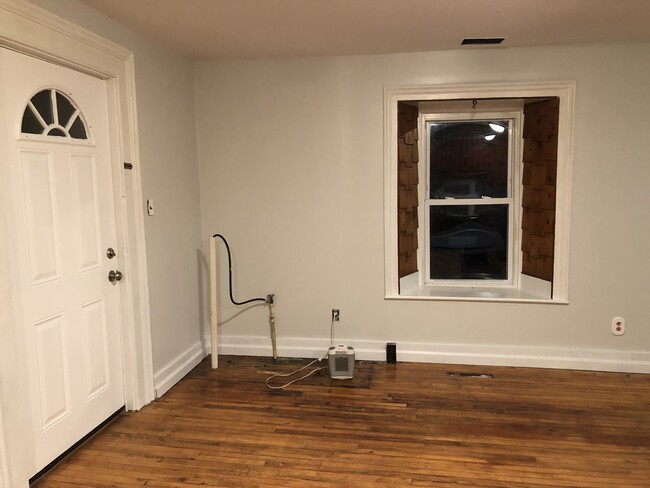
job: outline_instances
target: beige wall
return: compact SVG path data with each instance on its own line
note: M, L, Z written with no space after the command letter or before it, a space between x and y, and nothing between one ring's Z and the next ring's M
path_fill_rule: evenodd
M143 195L144 199L154 198L155 215L151 217L144 216L147 252L151 313L154 371L155 376L202 339L199 320L199 268L198 253L201 241L192 63L146 40L132 31L116 23L76 0L31 0L36 4L58 15L129 49L134 52Z
M402 358L578 367L600 367L609 360L609 369L650 369L650 320L645 295L648 289L650 231L647 222L650 146L647 142L650 123L650 65L641 61L650 57L650 43L584 46L456 51L395 55L196 63L195 69L203 234L221 232L230 239L235 255L236 293L242 297L274 291L277 299L277 327L281 354L316 354L328 343L330 308L340 308L342 320L336 334L362 349L361 355L379 358L385 341L398 341L398 353L411 351ZM543 80L576 81L569 305L492 303L384 301L383 209L383 90L385 86ZM220 314L223 350L246 353L268 352L267 327L263 308L240 313L223 301ZM625 336L615 337L609 332L612 317L624 315L628 328ZM641 360L641 366L620 363Z
M193 64L152 44L75 0L32 0L38 4L135 51L144 196L156 200L156 217L146 218L155 365L157 372L205 335L205 289L199 292L197 266L206 236L219 231L231 240L235 260L236 298L277 294L277 327L281 354L316 355L328 341L330 308L340 307L343 319L336 334L377 358L385 341L397 341L399 352L411 351L409 358L487 362L513 362L512 355L522 355L521 363L580 367L610 359L612 369L631 358L650 371L650 326L643 300L647 287L649 231L644 216L648 201L645 182L650 181L650 147L645 142L650 119L650 67L642 61L650 52L648 43L516 49L453 51L401 55L211 62ZM545 80L577 80L576 98L569 305L388 301L383 299L383 87L397 85ZM263 306L242 312L226 303L226 268L222 252L220 331L225 350L242 353L270 353L266 312ZM627 318L628 332L618 339L609 332L611 318L618 314ZM196 166L191 84L194 80L200 171ZM197 189L200 177L200 207Z

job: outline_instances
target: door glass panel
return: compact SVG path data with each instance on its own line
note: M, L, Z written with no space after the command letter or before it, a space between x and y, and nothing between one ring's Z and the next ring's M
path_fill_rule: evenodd
M43 90L36 94L31 98L31 102L45 122L49 125L54 122L52 106L51 90Z
M24 110L21 126L21 132L29 134L42 134L44 127L34 114L30 107L28 107Z
M77 139L87 139L87 135L85 127L80 117L77 117L75 121L70 128L69 132L71 137Z
M66 127L71 117L74 113L76 109L68 99L68 98L59 92L56 92L57 109L59 124Z
M62 137L66 137L66 135L62 130L57 128L54 128L50 130L47 135L52 136Z
M43 134L47 136L62 137L78 139L88 139L88 132L82 117L74 103L64 93L54 89L47 89L39 92L30 99L31 105L29 104L24 108L21 124L21 134ZM54 105L52 101L53 95L55 100ZM56 110L56 121L54 116ZM70 120L74 117L74 121Z

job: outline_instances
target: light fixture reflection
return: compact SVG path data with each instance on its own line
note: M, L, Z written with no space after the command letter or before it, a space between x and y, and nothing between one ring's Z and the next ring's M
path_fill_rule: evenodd
M485 138L486 141L490 141L494 139L495 139L496 135L494 134L490 134L492 135L486 135Z
M494 131L498 133L502 133L505 131L505 127L504 127L501 125L494 123L489 123L490 128Z

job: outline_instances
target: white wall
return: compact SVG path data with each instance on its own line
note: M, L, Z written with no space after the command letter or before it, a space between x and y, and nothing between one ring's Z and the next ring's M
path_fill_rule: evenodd
M330 308L339 307L343 313L337 336L348 339L369 357L380 357L384 341L398 341L398 358L473 362L650 370L650 322L644 300L647 285L649 226L643 225L648 198L650 148L646 142L650 117L650 69L644 61L650 52L648 43L518 49L477 50L380 56L196 63L193 75L191 63L152 44L76 0L33 0L35 3L135 51L144 195L156 201L156 216L146 219L155 368L161 381L190 355L197 354L198 339L206 332L206 292L198 288L201 239L215 232L226 234L234 248L236 297L240 299L276 293L279 352L294 355L316 355L328 341ZM410 84L559 80L577 80L575 127L569 305L385 301L383 295L383 87ZM242 312L226 303L226 269L222 265L220 327L224 352L270 353L265 307ZM614 315L624 315L629 331L617 339L608 330ZM194 80L200 172L196 164L191 85ZM200 180L200 208L197 189Z
M280 354L316 356L329 341L330 308L340 308L342 320L336 335L357 346L362 357L381 358L385 341L397 341L399 359L644 371L650 372L650 319L648 311L650 229L647 223L650 175L650 64L650 44L604 45L457 51L380 56L314 58L196 63L195 72L203 236L219 231L230 240L235 256L236 298L275 292L277 300L277 329ZM569 305L494 303L392 301L383 299L383 92L384 86L545 80L576 80ZM226 302L226 268L222 253L220 328L222 352L270 353L264 307L240 313ZM627 334L617 338L610 333L610 319L618 314L627 318Z
M154 368L157 386L174 379L174 371L186 361L188 353L194 353L203 335L199 317L199 252L201 244L193 80L192 63L178 55L148 41L136 33L113 21L77 0L31 0L36 4L66 19L129 49L134 52L143 195L145 199L154 198L155 216L144 217L149 280Z

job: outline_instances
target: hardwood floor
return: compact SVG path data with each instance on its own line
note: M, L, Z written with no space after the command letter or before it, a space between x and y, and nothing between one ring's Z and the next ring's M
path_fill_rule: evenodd
M358 362L354 380L332 380L324 372L277 392L264 387L270 371L290 371L307 362L283 361L278 365L266 358L221 357L219 370L210 371L208 358L163 397L136 413L125 413L37 483L38 488L55 487L336 487L444 487L650 487L650 375L636 375L535 369L399 363ZM448 372L477 372L493 374L493 379L450 376Z

